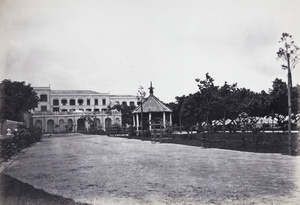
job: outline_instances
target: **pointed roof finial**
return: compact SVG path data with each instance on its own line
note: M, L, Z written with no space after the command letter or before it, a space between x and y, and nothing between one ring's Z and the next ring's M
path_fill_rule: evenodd
M150 95L153 95L154 86L153 88L152 84L152 80L150 83L150 89L149 87L150 93L149 91Z

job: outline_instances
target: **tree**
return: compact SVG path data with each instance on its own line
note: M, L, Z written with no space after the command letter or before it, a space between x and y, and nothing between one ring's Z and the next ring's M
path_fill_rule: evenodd
M183 98L181 104L180 112L181 124L186 131L188 131L192 128L191 127L196 125L196 123L201 124L205 121L206 118L205 117L203 114L203 106L201 106L201 104L200 93L193 93L195 94L191 94L188 96L183 96Z
M269 92L270 98L270 111L272 114L276 114L276 116L283 116L279 118L278 118L279 122L283 121L280 118L282 118L284 119L288 114L287 88L287 84L280 79L276 78L273 82L273 84L272 88Z
M277 53L277 60L281 59L282 60L286 63L288 64L282 64L282 69L287 70L288 70L289 73L291 68L292 69L295 68L296 64L298 63L300 54L298 53L299 49L299 47L295 45L292 35L291 35L287 33L283 33L280 41L278 42L283 44L283 47L280 47L278 52Z
M11 120L22 121L23 119L23 114L37 107L38 105L39 98L38 98L36 93L33 89L30 84L26 85L25 82L20 82L16 81L12 82L11 80L4 79L0 84L0 118L1 120L6 119Z
M300 85L296 85L295 87L292 87L291 92L291 97L292 95L291 101L292 109L291 109L293 117L292 115L292 121L293 119L295 123L296 122L299 120L300 112L299 114L300 106ZM298 115L298 119L297 117Z
M221 114L223 114L224 115L220 118L223 118L223 127L225 127L225 123L226 119L230 119L232 120L236 118L237 118L238 114L236 107L237 107L237 102L235 96L237 88L237 84L230 85L225 81L224 85L219 89L219 99L222 110Z
M122 115L122 126L125 127L126 127L126 123L128 125L132 125L132 112L136 107L134 105L130 105L130 106L122 104L123 105L117 104L119 105L115 105L111 108L113 109L117 109L115 110L121 111Z
M284 48L280 47L278 52L277 53L277 57L287 63L287 64L282 65L282 68L288 70L288 120L288 127L289 147L289 153L291 153L291 106L292 108L291 101L291 96L292 80L291 69L293 69L298 62L300 53L298 53L299 47L297 47L294 43L292 35L291 35L287 33L283 33L281 39L278 43L283 43L283 47Z
M206 73L206 78L205 80L201 80L197 78L196 81L198 84L199 91L201 100L201 107L205 109L205 113L206 123L208 127L209 132L210 131L210 127L212 124L212 120L216 118L215 117L214 115L219 114L218 110L219 110L217 106L219 105L218 102L218 86L215 86L214 83L214 79L208 74L210 73Z

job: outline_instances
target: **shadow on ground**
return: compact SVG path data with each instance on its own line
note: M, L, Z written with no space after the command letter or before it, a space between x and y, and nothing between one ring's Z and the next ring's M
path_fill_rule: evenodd
M83 203L77 203L70 199L68 199L58 196L49 194L42 190L36 189L32 186L15 179L7 175L0 173L0 205L19 205L23 204L34 205L58 205L56 204L65 205L83 205Z

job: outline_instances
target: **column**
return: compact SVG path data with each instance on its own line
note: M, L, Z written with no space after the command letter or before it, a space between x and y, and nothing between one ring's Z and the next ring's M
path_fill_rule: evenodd
M134 127L136 123L135 122L135 115L134 113L132 117L133 117L132 121L133 119L133 125Z
M172 113L170 113L170 126L172 126Z
M137 112L136 114L136 118L137 126L137 131L139 127L139 117Z
M166 127L166 119L165 112L163 112L163 124L164 130Z
M149 113L149 129L151 130L152 129L151 122L151 116L152 118L150 111Z

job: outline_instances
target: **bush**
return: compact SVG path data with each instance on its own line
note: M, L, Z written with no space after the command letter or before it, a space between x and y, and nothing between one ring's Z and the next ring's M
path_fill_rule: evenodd
M105 131L101 129L96 129L98 130L93 130L89 131L88 135L89 134L96 135L104 135L107 133Z
M132 126L131 125L128 129L128 135L131 136L137 136L136 127Z
M1 149L0 158L4 160L7 160L23 149L30 146L32 144L41 140L42 132L42 130L37 128L31 129L32 130L28 130L25 128L19 128L18 131L13 133L12 137L5 138L1 140L0 145L1 143Z

